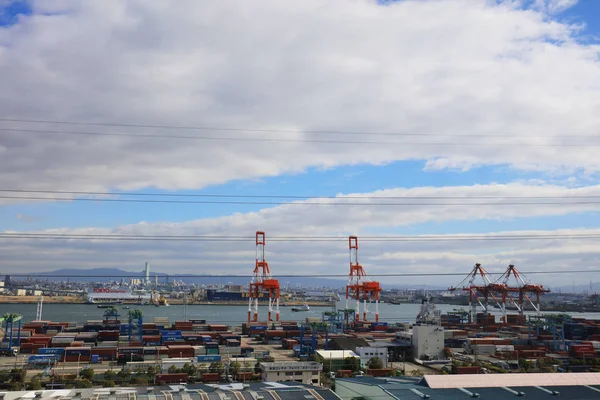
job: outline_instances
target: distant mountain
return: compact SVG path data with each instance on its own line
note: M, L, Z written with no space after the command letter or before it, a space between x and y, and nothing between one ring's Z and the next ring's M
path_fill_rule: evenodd
M111 280L130 279L144 276L144 271L127 271L116 268L96 268L92 269L60 269L52 271L30 274L41 278L45 277L53 281L66 281L67 279L72 282L107 282ZM198 274L191 276L187 274L169 274L169 280L181 280L187 283L200 284L208 284L223 285L228 283L240 285L247 285L249 281L249 277L220 277L212 275L202 274ZM305 287L314 287L318 286L322 287L341 288L346 286L347 279L337 279L321 278L317 280L313 278L306 277L288 278L284 277L280 279L280 283L283 287L287 287L288 283L292 287L298 286ZM401 287L406 288L420 289L424 287L423 285L396 285L381 283L382 288L389 289ZM157 275L162 283L167 279L167 274L150 272L151 278ZM426 286L425 288L429 290L439 290L444 288Z

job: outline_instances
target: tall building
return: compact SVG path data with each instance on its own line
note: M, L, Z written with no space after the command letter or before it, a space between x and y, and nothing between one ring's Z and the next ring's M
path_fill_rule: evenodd
M150 284L150 267L149 262L146 262L145 265L145 284L148 285Z

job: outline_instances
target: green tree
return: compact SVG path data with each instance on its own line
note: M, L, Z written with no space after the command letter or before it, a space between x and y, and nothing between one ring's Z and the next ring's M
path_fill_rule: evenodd
M229 373L233 376L235 377L239 373L241 366L239 362L232 362L229 367Z
M254 371L256 374L260 374L261 373L260 362L257 361L254 366Z
M26 371L25 369L15 368L17 369L13 369L9 372L12 377L12 381L17 382L24 382L26 377Z
M129 369L125 368L122 369L122 370L117 373L117 378L118 376L119 381L124 382L128 382L131 378L131 372Z
M92 383L90 380L86 379L82 379L80 380L76 380L75 383L75 387L80 388L90 388L92 387Z
M115 387L116 385L114 381L112 380L105 380L102 382L102 386L105 387Z
M189 377L191 378L196 377L198 370L198 369L195 365L187 363L182 367L181 372L188 374Z
M225 369L223 363L219 361L215 362L212 362L209 367L209 371L212 373L217 373L221 374L223 373Z
M131 379L130 383L134 385L148 385L148 380L142 376L136 375Z
M86 379L90 381L93 381L94 375L94 370L91 368L84 368L80 371L79 375L81 378Z
M344 359L343 365L343 369L350 370L354 372L358 371L359 367L359 362L357 358L353 357L348 357Z
M382 369L383 367L383 361L378 357L372 357L367 363L367 367L370 369Z
M175 373L179 372L179 369L174 365L173 365L169 367L168 372L172 374Z
M103 379L107 381L113 381L117 378L117 374L113 371L112 370L108 370L103 373Z
M27 384L28 390L41 390L42 388L42 383L40 377L36 376L32 378L28 386Z

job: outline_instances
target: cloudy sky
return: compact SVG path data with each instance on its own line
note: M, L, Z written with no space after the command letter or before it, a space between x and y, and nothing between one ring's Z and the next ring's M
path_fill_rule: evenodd
M0 273L24 273L65 268L115 267L131 271L141 271L146 260L161 272L188 273L250 274L254 261L254 231L267 232L267 256L274 274L346 274L348 270L347 235L359 235L360 260L369 274L434 273L467 273L477 261L490 271L502 271L511 262L524 272L600 270L600 135L600 2L593 0L408 0L198 1L97 0L0 1ZM600 281L600 274L537 274L528 277L552 287ZM381 277L385 283L447 285L461 277ZM206 241L206 235L220 236L220 241ZM152 240L129 240L149 235Z

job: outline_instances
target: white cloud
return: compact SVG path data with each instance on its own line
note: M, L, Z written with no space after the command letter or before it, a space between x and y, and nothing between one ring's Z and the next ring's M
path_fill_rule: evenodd
M362 238L377 236L376 232L424 222L519 218L568 214L584 210L598 211L600 204L570 206L562 204L546 205L503 205L502 196L559 196L561 202L572 196L600 196L600 186L575 188L538 184L515 183L504 185L482 185L463 187L396 189L353 195L364 199L339 198L337 202L353 202L361 205L335 206L310 206L288 205L273 207L256 212L184 222L141 223L112 228L47 229L46 233L132 235L215 235L252 237L256 230L267 231L268 255L274 274L345 274L348 266L347 234L358 234ZM512 262L522 270L596 269L600 258L596 237L600 237L600 229L574 229L553 231L511 231L485 234L482 240L465 240L469 235L440 235L432 241L363 241L360 247L360 258L368 273L467 272L475 262L481 262L491 271L500 271ZM144 261L149 261L157 270L175 273L219 273L250 274L255 254L253 239L236 242L161 241L43 240L5 239L0 244L5 272L29 272L65 267L82 268L116 266L135 271L140 270ZM463 207L443 206L369 206L370 203L385 201L367 196L457 196L473 202L489 202L489 205ZM308 237L340 235L340 239L332 242L282 241L275 238L294 236ZM444 285L449 278L411 278L409 283L432 282ZM556 284L562 277L548 274L539 278L547 284ZM497 236L518 236L519 240L486 239ZM385 278L386 282L407 283L406 279ZM540 235L556 235L551 239L529 238ZM569 239L565 236L582 234L589 236ZM496 199L474 199L475 196L492 196ZM591 275L585 274L576 279L589 279Z
M0 131L0 147L5 149L0 160L0 186L39 189L102 190L108 187L128 189L155 187L170 189L200 188L237 179L251 179L302 171L311 166L327 168L345 164L383 164L397 160L430 160L428 168L460 168L490 164L507 164L515 168L549 171L600 170L596 147L531 147L546 144L597 143L600 113L598 46L577 44L578 28L550 20L545 12L473 0L441 1L402 1L383 7L369 0L285 2L262 0L246 4L223 0L204 2L129 1L121 2L64 0L59 3L43 1L33 3L36 14L17 25L0 29L0 106L3 116L60 120L282 129L387 132L446 135L441 137L353 135L325 136L333 140L359 140L443 143L438 145L371 145L311 143L264 143L74 136ZM199 134L195 132L156 129L113 128L6 123L2 127L123 133ZM323 139L322 135L207 131L201 135L304 139ZM545 1L547 10L564 9L571 2ZM563 135L567 138L543 138L539 135ZM465 137L464 134L483 134L487 137Z

